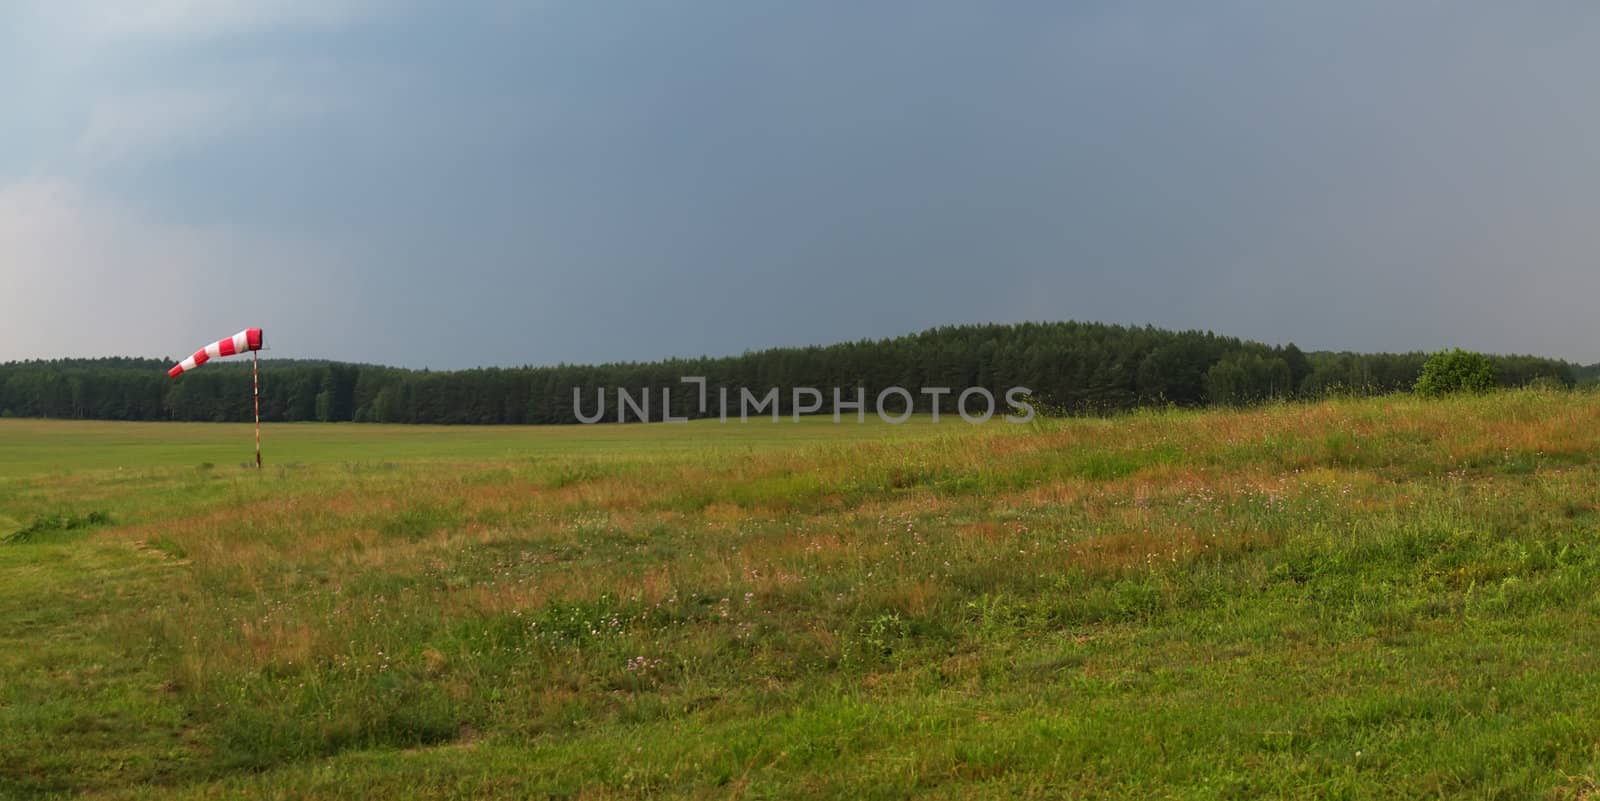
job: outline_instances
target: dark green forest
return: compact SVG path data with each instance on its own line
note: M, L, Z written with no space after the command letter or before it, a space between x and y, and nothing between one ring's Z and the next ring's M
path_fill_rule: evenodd
M333 362L264 359L261 363L262 416L267 421L336 421L459 424L560 424L577 422L573 409L574 388L581 390L586 412L593 413L597 391L605 391L608 422L616 420L616 389L650 392L650 419L662 419L661 388L671 388L673 417L699 417L697 387L678 383L682 376L706 376L713 400L708 414L715 415L717 387L761 393L779 386L783 412L789 412L792 387L841 388L848 399L864 387L869 415L878 391L894 385L911 390L922 412L934 401L918 392L921 387L985 387L1001 399L1009 387L1027 387L1040 410L1058 414L1105 414L1146 406L1245 405L1269 400L1408 391L1418 376L1427 354L1303 352L1292 344L1277 347L1204 332L1073 322L945 326L891 339L749 352L739 356L605 364L433 371ZM253 413L247 360L218 360L173 380L164 372L173 360L129 358L29 360L0 364L0 416L127 420L248 421ZM1493 356L1498 386L1592 383L1600 369L1532 356ZM955 411L954 395L939 398L941 412Z

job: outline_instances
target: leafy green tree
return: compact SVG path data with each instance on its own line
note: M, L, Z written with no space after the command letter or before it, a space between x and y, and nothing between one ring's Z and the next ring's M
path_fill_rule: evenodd
M1207 401L1215 405L1232 405L1244 402L1248 394L1248 384L1249 378L1245 369L1238 361L1230 359L1218 362L1210 367L1206 375L1206 387Z
M1298 395L1307 378L1313 373L1313 367L1309 358L1295 344L1290 343L1281 350L1280 355L1289 370L1289 395Z
M321 422L331 422L337 419L332 416L334 400L333 393L329 390L325 390L316 394L315 403L315 407L316 419Z
M1495 386L1495 368L1490 359L1482 354L1457 348L1436 353L1424 363L1421 374L1414 386L1414 391L1421 395L1433 397L1460 392L1483 392Z

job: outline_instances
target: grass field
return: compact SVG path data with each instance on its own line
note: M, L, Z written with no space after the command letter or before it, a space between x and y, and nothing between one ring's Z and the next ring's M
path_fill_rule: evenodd
M780 424L495 428L280 425L266 428L267 470L251 471L248 426L0 420L0 710L0 798L769 798L1600 798L1600 394L1511 392L1434 402L1399 397L1013 426Z

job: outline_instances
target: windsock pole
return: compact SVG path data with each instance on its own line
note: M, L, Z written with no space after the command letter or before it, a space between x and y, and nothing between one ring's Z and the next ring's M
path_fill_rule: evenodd
M259 350L252 350L253 359L252 368L253 392L255 426L256 465L259 471L262 466L260 430L259 385Z
M255 424L256 463L258 470L262 467L260 436L259 351L263 345L263 337L261 328L248 328L230 337L213 342L167 370L169 377L176 379L185 372L197 368L211 359L238 355L248 350L252 355L252 381Z

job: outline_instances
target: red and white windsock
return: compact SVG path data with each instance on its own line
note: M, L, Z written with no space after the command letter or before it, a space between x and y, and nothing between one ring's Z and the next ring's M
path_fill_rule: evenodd
M260 350L263 343L262 328L249 328L232 336L210 344L169 369L169 376L175 378L187 370L192 370L213 358L223 357Z

